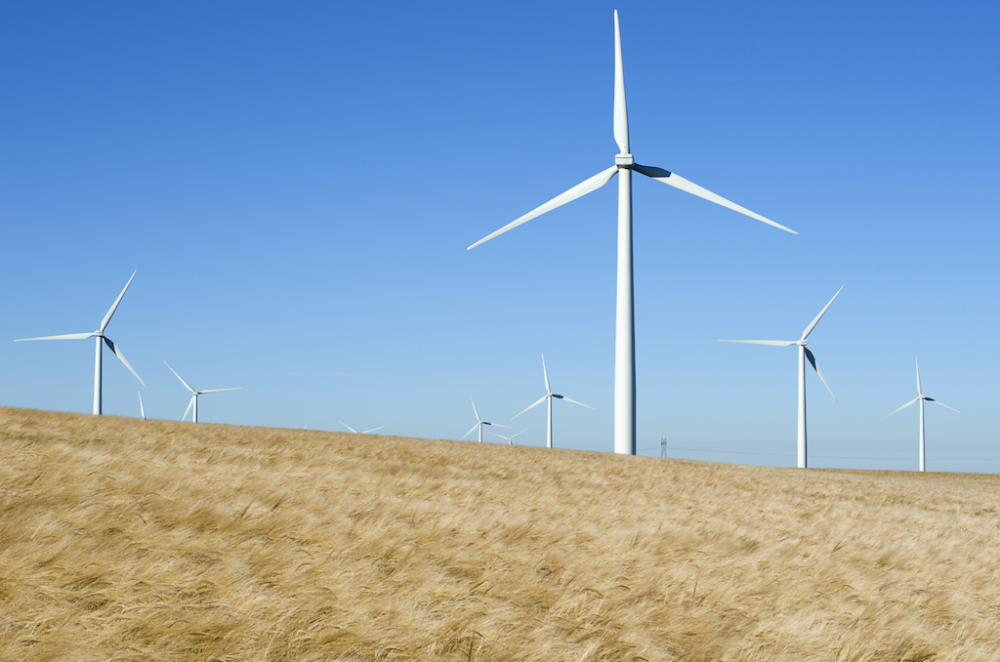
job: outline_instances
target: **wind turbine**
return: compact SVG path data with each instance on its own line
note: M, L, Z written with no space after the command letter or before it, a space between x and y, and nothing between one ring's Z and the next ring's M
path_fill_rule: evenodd
M613 132L620 152L615 158L615 164L554 198L470 246L468 250L607 184L615 175L619 173L617 286L614 433L616 453L636 455L635 419L636 418L633 277L631 173L635 171L650 178L791 233L797 233L701 187L696 184L662 168L636 164L630 151L627 114L618 12L615 10L615 53L616 57Z
M512 439L527 431L526 429L508 437L494 433L493 434L499 438L504 439L508 441L509 445L512 445Z
M104 333L111 319L125 294L137 271L134 271L128 282L102 320L99 329L93 332L32 338L15 340L15 342L42 340L84 339L92 337L96 338L95 375L93 415L102 415L102 340L148 391L148 388L128 362L121 351Z
M237 390L241 390L245 387L228 388L222 389L214 389L197 391L192 387L171 367L164 361L165 364L171 371L192 394L192 398L181 419L183 422L193 405L193 423L198 423L198 396L203 394Z
M364 431L359 433L355 430L349 426L342 422L338 421L342 425L346 428L353 433L358 434L369 434L380 429L384 429L384 426L380 426L376 428Z
M559 399L592 409L594 408L561 395L553 393L551 389L544 360L544 356L542 354L543 372L547 394L546 395L513 417L512 420L545 401L548 400L547 448L553 448L553 444L552 405L553 399Z
M960 411L922 394L919 372L919 363L917 359L916 366L917 385L918 391L918 397L899 408L883 418L882 420L910 406L918 401L920 402L919 450L919 471L925 472L925 435L924 412L924 401L928 401L960 413Z
M807 468L805 369L805 360L807 359L819 376L837 403L837 400L819 367L812 352L806 347L808 343L807 338L816 326L827 310L842 290L843 285L834 296L806 328L798 341L744 340L722 340L718 342L727 342L779 346L798 346L799 350L798 415L798 468Z
M146 420L146 416L145 416L143 404L141 397L141 391L138 391L140 410L142 420Z
M472 404L477 421L477 424L466 433L460 440L463 440L478 427L479 431L478 441L482 443L482 426L486 425L490 425L495 427L499 427L507 429L511 429L510 427L485 421L482 420L474 403L474 401L470 394L470 400Z

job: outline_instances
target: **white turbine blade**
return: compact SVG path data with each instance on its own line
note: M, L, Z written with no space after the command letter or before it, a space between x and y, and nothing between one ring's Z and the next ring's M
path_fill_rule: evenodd
M481 425L478 421L477 424L472 427L467 433L460 438L460 440L464 440L467 436L473 432Z
M547 393L552 393L547 373L547 371L544 359L544 355L542 355L543 368L543 372Z
M531 409L544 402L549 396L549 394L547 394L524 410L520 412L511 419L512 420Z
M220 392L238 390L242 390L246 387L234 387L236 388L214 389L200 391L197 393L202 394L213 393Z
M919 371L919 363L918 359L914 359L916 360L916 374L918 391L918 395L922 395L921 385Z
M196 395L192 397L192 398L189 402L189 404L185 411L184 415L182 417L181 421L183 422L191 409L195 402Z
M352 428L344 423L339 421L337 421L351 432L356 434L358 432Z
M884 417L882 420L884 420L890 416L912 405L920 400L922 398L917 397Z
M92 337L97 334L91 332L89 333L83 333L59 335L54 336L19 339L13 341L16 342L42 340L84 339Z
M104 317L99 328L102 333L105 330L127 290L137 272L135 270L128 282Z
M367 430L362 432L362 434L369 434L373 432L384 428L386 426L380 426L378 427L373 429Z
M477 419L482 424L482 420L478 413L478 411L475 405L471 395L470 396L470 400L474 409L474 412Z
M511 436L509 439L513 440L512 439L527 431L527 429L525 429Z
M746 344L755 344L773 346L789 346L796 345L798 341L783 341L761 340L718 340L718 342L743 343Z
M958 413L963 413L958 410L953 408L938 401L932 398L925 397L926 400L933 403L938 405L949 409Z
M623 67L623 63L618 13L616 9L614 13L615 23L615 82L614 105L614 136L621 153L629 154L629 138Z
M143 403L141 397L141 391L137 391L139 399L140 405L140 410L142 419L144 420L146 419L144 411Z
M806 357L826 387L833 397L835 401L839 403L837 399L818 366L818 365L812 352L808 348L804 348L804 352Z
M187 389L193 393L197 393L197 391L192 387L175 371L164 361L165 364L171 371L181 382Z
M553 199L473 244L466 250L471 250L477 246L543 214L597 189L606 184L618 171L618 166L614 165L566 191Z
M843 285L834 296L809 325L803 333L801 340L805 340L815 327L833 302L842 290Z
M715 203L737 212L793 234L799 233L757 214L675 174L661 168L634 164L631 169L655 180L696 196Z
M505 440L509 441L513 438L511 437L507 437L496 433L492 433L493 435Z
M483 424L486 425L508 429L513 429L509 426L483 421Z
M104 337L104 342L129 370L140 382L143 386L149 390L148 386L147 386L128 362L121 351L108 337Z
M594 409L594 407L592 407L583 403L573 400L567 397L563 396L562 399L565 401L579 405L587 408Z

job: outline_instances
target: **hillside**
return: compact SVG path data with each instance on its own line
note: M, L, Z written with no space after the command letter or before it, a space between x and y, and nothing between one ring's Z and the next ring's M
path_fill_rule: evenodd
M0 659L7 661L346 660L581 661L588 660L783 661L1000 660L998 477L989 475L777 469L475 443L101 417L0 408Z

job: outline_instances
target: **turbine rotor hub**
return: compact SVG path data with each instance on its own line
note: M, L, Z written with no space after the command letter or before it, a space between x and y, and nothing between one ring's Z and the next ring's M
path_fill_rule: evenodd
M632 154L628 153L622 153L615 156L615 162L617 166L621 169L631 169L634 164L634 160Z

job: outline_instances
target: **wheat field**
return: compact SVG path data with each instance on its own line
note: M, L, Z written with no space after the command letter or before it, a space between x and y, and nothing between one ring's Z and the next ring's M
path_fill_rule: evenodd
M998 579L998 477L990 475L779 469L452 441L130 419L0 408L0 659L7 661L208 661L430 660L495 661L685 660L690 662L1000 660L1000 583Z

